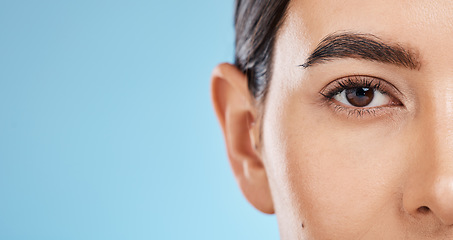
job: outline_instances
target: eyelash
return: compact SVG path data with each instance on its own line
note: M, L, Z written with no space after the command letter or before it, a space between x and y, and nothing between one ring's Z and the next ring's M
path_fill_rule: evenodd
M335 112L341 113L345 113L349 116L355 116L359 118L369 116L376 116L387 108L392 107L398 106L402 106L402 103L391 94L388 92L395 92L394 87L390 87L392 86L384 80L372 77L367 76L353 75L355 76L350 76L339 79L332 82L322 89L320 93L325 101L330 105L333 106ZM371 88L382 93L387 95L396 101L396 104L395 102L391 104L377 107L370 107L366 108L354 107L345 106L337 104L333 98L344 90L351 88Z

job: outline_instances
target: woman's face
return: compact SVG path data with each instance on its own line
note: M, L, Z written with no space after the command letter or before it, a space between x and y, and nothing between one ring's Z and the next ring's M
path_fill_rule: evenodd
M381 0L292 0L285 21L279 31L274 51L273 73L264 105L264 114L259 124L262 128L261 153L283 239L453 239L453 2L446 0L431 1Z

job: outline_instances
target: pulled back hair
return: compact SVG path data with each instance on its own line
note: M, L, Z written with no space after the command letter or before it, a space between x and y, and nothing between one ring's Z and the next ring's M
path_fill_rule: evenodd
M272 59L274 44L277 32L284 19L285 13L290 0L236 0L235 19L235 30L236 34L235 45L235 65L247 76L249 92L257 99L262 99L266 94L270 80L272 65Z

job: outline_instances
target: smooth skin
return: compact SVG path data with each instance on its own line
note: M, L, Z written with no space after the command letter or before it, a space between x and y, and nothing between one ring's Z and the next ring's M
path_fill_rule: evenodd
M271 80L265 100L261 102L254 99L248 91L246 76L233 65L225 63L217 66L212 75L212 95L214 106L224 134L230 163L242 191L249 202L262 212L276 214L282 239L453 239L453 1L399 0L292 0L286 18L277 36ZM414 50L420 60L420 67L415 69L367 60L350 58L336 59L304 68L300 67L323 38L333 33L343 31L372 34L387 42L396 43ZM389 90L388 96L401 104L396 106L385 102L363 114L357 114L357 108L343 103L336 99L327 99L320 93L340 79L349 76L366 76L382 80Z

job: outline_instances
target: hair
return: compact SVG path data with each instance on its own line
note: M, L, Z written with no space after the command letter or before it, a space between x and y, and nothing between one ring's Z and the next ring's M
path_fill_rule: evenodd
M247 76L249 92L257 99L261 99L265 97L270 80L272 65L272 58L275 40L279 27L284 21L286 10L290 0L236 0L235 21L235 30L236 34L235 45L235 65Z

